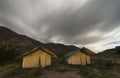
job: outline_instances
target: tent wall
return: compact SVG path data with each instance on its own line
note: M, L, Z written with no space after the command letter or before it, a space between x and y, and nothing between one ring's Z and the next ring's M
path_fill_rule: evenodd
M66 59L68 60L66 60L68 64L79 65L81 64L82 65L90 64L90 56L83 54L85 53L78 52L68 58Z
M87 58L87 64L91 64L90 56L85 57Z
M39 52L36 52L34 53L24 57L23 60L23 68L27 68L38 67L39 65Z
M51 55L50 55L47 53L43 51L39 50L37 50L37 51L24 57L23 58L23 68L28 68L39 67L40 66L44 68L46 66L51 65Z

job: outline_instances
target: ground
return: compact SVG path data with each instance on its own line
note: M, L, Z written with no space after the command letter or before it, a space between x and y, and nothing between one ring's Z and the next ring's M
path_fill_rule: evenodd
M15 64L7 64L3 66L0 66L0 78L120 78L120 65L112 64L113 65L109 64L99 64L98 66L98 64L83 66L74 66L63 64L65 65L51 66L44 69L42 68L25 69L24 70L21 66L21 64L17 63L13 63Z

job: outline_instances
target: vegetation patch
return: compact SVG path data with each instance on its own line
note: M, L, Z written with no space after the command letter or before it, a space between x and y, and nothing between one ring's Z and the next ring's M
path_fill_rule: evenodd
M15 77L22 78L41 78L39 77L43 74L42 69L43 68L34 68L28 69L24 69L20 66L18 65L14 68L15 69L7 73L6 74L4 77L5 78L11 78Z
M14 64L6 64L8 65L0 66L0 72L4 71L14 66Z
M69 68L63 67L64 68L60 68L55 71L61 72L64 72L71 71Z
M87 67L83 66L79 66L78 68L77 66L78 71L78 75L79 74L86 78L96 78L97 76L98 75L94 72L96 71L94 71L90 68L86 66Z
M11 61L15 60L15 59L17 56L16 48L11 45L10 43L6 42L1 42L0 45L0 61L4 62L5 61Z

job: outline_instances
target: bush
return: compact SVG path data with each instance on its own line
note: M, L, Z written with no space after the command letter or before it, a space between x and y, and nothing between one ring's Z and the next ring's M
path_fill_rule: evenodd
M4 61L7 60L14 60L16 56L17 56L15 47L14 47L7 42L1 42L0 45L0 60Z
M24 74L22 77L25 78L32 78L39 77L43 74L41 68L33 68L35 69L31 69L25 73Z
M96 78L97 76L97 75L91 68L83 66L81 66L77 69L79 69L78 75L79 74L86 78Z
M14 66L15 68L6 74L3 78L12 78L16 77L23 78L41 78L42 74L43 74L42 69L43 68L37 67L39 68L34 68L24 69L19 65Z

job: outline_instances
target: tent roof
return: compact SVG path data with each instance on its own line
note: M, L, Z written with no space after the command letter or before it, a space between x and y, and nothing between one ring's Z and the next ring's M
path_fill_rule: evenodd
M66 54L67 55L64 55L65 58L69 57L73 55L78 52L81 52L80 49L76 49L78 50L75 50Z
M96 54L96 53L87 48L84 47L80 49L82 52L86 54L91 56Z
M65 55L63 56L66 58L71 56L78 52L80 52L90 56L90 55L94 55L95 53L92 51L84 47L80 49L78 49L68 53Z
M37 50L41 50L53 56L53 57L57 57L56 54L55 54L44 47L42 46L38 47L37 47L29 51L22 54L21 57L23 57L33 53L37 51Z

